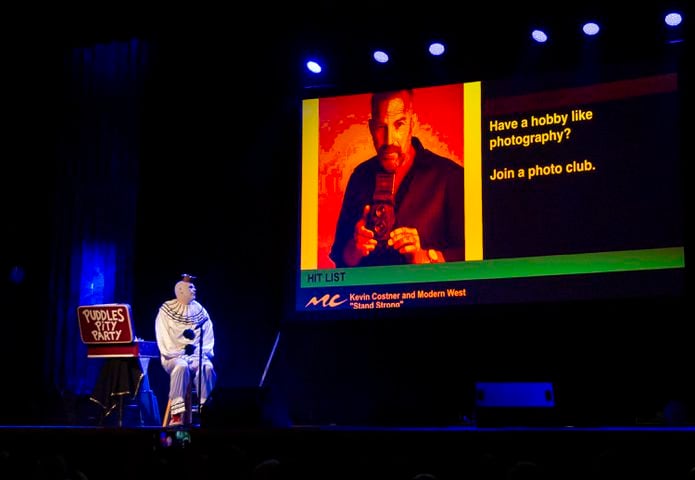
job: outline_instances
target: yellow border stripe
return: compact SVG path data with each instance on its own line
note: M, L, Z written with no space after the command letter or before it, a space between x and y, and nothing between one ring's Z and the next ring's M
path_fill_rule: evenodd
M301 230L301 249L300 268L304 270L317 268L318 261L317 257L318 251L318 193L319 181L318 176L319 170L318 166L319 148L319 99L304 99L303 104L302 153L302 163Z
M483 260L482 189L482 155L481 124L482 120L481 111L481 82L463 83L464 93L464 110L463 114L464 136L464 183L465 191L464 195L465 221L465 261Z

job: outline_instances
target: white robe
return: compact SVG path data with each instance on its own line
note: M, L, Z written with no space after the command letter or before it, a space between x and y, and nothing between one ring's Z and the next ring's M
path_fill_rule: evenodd
M213 388L215 383L216 377L212 362L214 355L214 331L212 322L206 310L201 304L194 300L188 306L175 299L164 302L161 306L156 319L155 330L162 366L170 377L169 398L171 402L171 415L183 413L186 409L185 398L190 385L197 391L198 385L198 366L200 359L200 337L202 331L203 371L200 395L200 404L204 404ZM185 355L185 348L186 344L194 344L196 348L192 355ZM188 329L192 329L195 335L193 339L184 338L183 332Z

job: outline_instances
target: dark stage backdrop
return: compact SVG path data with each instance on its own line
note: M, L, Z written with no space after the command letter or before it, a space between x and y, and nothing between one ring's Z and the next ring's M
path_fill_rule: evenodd
M302 44L313 39L309 32L279 31L260 49L274 60L264 64L247 51L240 34L210 23L192 30L157 29L55 40L47 30L7 58L12 86L7 93L11 123L9 139L8 255L2 255L3 283L11 297L7 335L10 355L9 385L18 385L26 400L17 408L15 397L3 395L0 423L37 423L75 421L76 397L89 396L96 374L77 335L75 309L83 301L130 302L138 336L154 340L154 320L159 304L173 296L173 285L182 272L197 275L198 296L215 323L220 389L257 386L279 331L282 335L267 378L273 401L296 424L453 423L472 413L474 381L553 381L570 420L630 423L637 416L653 416L674 398L693 404L693 383L686 320L690 307L686 300L604 301L413 311L400 315L363 314L354 318L316 322L284 322L294 306L301 136L300 121L302 76L294 72ZM522 52L480 54L455 68L440 80L457 81L513 75ZM168 386L159 366L153 361L150 378L163 409ZM377 80L372 70L366 78L351 74L340 79L345 90ZM691 102L688 72L681 72L686 116ZM417 82L444 73L417 69L412 76ZM692 149L685 139L684 158L692 158ZM571 62L565 57L553 65L561 69ZM629 48L622 53L640 56Z
M235 50L233 39L212 35L194 41L167 34L161 37L123 35L67 38L51 30L33 38L8 60L11 73L10 110L16 117L10 137L14 160L9 167L9 255L3 255L3 283L10 294L10 350L12 358L22 358L22 364L10 369L10 380L28 400L17 406L14 398L4 397L1 423L59 422L75 418L72 409L90 395L103 362L88 358L79 336L76 309L81 304L118 302L131 304L137 336L154 341L154 319L161 302L174 297L173 286L184 271L198 276L199 300L206 306L216 326L219 387L258 386L279 329L286 276L285 243L294 236L290 228L294 208L287 170L294 168L297 140L291 124L292 84L281 85L266 93L257 88L262 78L279 76L286 68L283 62L248 74L248 88L238 89L238 82L221 55ZM152 386L164 411L167 385L157 361L150 366ZM243 63L245 51L233 53Z

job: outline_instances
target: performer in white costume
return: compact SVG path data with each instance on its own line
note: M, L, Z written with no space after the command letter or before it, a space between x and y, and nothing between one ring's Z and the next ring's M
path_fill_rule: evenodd
M162 303L156 318L155 331L162 366L170 378L169 394L170 408L170 417L169 426L184 425L186 408L185 398L191 381L196 388L201 387L198 392L201 408L209 396L215 384L216 376L212 361L214 354L214 332L212 322L205 308L196 301L196 288L192 281L195 278L185 273L180 281L175 284L175 298ZM202 383L198 378L200 356L201 334L202 336L202 360L203 366Z

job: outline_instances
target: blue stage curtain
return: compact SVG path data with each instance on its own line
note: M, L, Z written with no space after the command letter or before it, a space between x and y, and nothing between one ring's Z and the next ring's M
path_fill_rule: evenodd
M65 395L88 395L94 386L101 362L87 358L86 349L80 338L76 309L81 304L112 303L130 303L132 294L136 213L143 91L148 70L150 45L145 41L133 39L100 44L75 46L64 49L63 74L55 129L59 132L56 142L54 198L52 204L51 258L45 342L44 381Z

